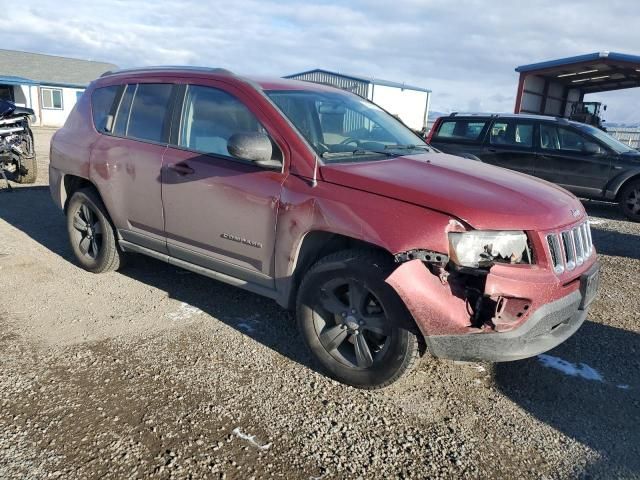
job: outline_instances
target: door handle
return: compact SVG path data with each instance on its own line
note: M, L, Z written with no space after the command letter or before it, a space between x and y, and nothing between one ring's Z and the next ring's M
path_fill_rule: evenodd
M169 164L167 168L174 171L178 174L183 176L185 175L189 175L195 173L195 170L189 166L186 162L178 162L180 163L173 164Z
M497 149L493 148L488 148L487 150L492 153L498 152L497 151Z

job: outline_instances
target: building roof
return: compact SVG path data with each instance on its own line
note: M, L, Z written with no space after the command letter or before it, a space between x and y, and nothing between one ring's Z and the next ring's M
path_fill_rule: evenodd
M9 75L0 75L0 84L9 85L36 85L37 83L32 80L22 77L15 76Z
M109 63L100 62L57 56L10 50L0 49L0 74L1 78L12 77L21 77L25 80L31 80L31 83L37 83L49 85L54 85L84 87L106 71L117 69L117 66Z
M372 77L354 75L331 71L323 69L313 69L307 71L283 76L288 79L297 78L304 75L314 73L323 73L342 77L348 79L365 83L392 87L411 90L431 93L431 90L421 87L414 86L407 84L398 82L390 81Z
M640 86L640 56L604 51L519 66L515 70L523 75L537 75L566 85L571 88L578 88L584 93L593 93Z

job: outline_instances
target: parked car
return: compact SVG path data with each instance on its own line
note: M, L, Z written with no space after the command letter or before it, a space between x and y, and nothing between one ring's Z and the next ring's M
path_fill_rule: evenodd
M558 345L580 328L598 286L598 266L585 211L574 195L545 182L495 167L436 152L400 122L370 102L350 93L322 85L290 80L244 78L223 70L190 68L151 68L108 73L90 85L51 145L50 188L53 199L66 214L69 237L77 262L92 273L119 269L127 252L141 253L276 300L282 306L295 311L301 335L320 366L337 380L365 389L389 385L414 366L425 347L434 355L449 359L507 361L532 356Z
M452 115L437 119L427 138L428 143L445 152L479 159L483 162L507 168L538 177L557 184L583 198L617 202L626 216L633 221L640 221L640 152L622 143L596 127L556 117L516 114L482 115Z

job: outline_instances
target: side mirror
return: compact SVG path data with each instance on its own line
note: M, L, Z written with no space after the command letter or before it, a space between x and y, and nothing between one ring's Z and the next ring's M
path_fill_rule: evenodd
M601 149L597 144L590 142L586 142L583 146L582 151L585 153L593 155L601 153Z
M266 134L260 133L236 133L231 136L228 141L227 148L230 154L234 157L239 159L251 161L263 167L273 169L280 169L282 166L281 162L272 159L273 152L271 140Z

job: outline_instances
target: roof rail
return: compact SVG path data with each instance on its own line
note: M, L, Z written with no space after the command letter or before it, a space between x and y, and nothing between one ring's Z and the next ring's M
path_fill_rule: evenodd
M502 114L494 113L472 112L453 112L449 114L450 117L461 116L488 116L493 118L498 117Z
M187 70L196 72L211 73L233 75L233 72L223 68L200 67L196 66L176 66L172 65L170 66L152 66L132 68L115 70L106 72L101 75L101 78L113 75L125 73L138 73L164 71L182 71Z

